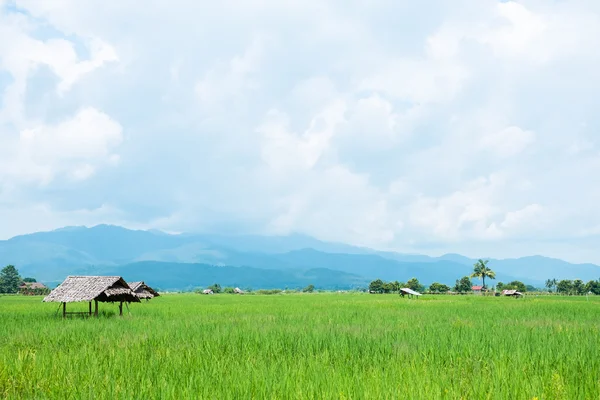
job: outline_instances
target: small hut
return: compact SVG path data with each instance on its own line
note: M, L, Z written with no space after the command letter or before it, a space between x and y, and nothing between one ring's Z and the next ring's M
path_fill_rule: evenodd
M481 295L482 294L483 286L478 285L474 285L473 287L472 285L472 290L474 293L475 294Z
M201 292L204 294L211 295L215 293L210 289L206 289Z
M418 299L418 296L421 296L421 294L409 288L401 288L400 291L400 296L405 297L403 296L408 295L409 297L416 296Z
M130 287L135 293L138 298L148 300L152 298L160 296L158 292L146 285L144 281L140 281L136 282L130 282L129 285Z
M134 293L122 277L116 276L68 276L64 282L62 283L43 299L44 302L62 302L63 318L68 314L87 314L92 315L92 300L95 304L94 316L98 316L98 302L119 302L119 314L122 315L122 310L123 302L140 302L139 298ZM66 313L66 304L71 302L89 302L89 313Z
M234 290L234 293L237 294L244 294L245 292L239 288L237 286Z
M19 287L19 293L23 295L47 295L50 291L47 286L41 283L37 282L23 282Z
M519 297L523 296L522 295L522 293L518 291L513 289L514 290L503 290L501 293L502 296Z

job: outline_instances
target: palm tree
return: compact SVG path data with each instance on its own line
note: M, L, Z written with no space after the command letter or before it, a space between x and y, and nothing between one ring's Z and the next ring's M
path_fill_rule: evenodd
M491 270L491 269L487 267L489 260L485 260L479 259L474 265L474 271L470 277L473 278L481 278L483 283L483 288L486 288L485 283L485 278L495 279L495 272Z
M550 290L548 291L552 291L552 288L556 286L557 284L557 280L555 279L548 279L547 281L546 279L545 286Z

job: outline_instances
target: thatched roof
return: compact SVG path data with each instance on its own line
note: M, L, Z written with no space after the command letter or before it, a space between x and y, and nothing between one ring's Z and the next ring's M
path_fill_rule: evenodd
M65 281L52 291L49 295L44 298L43 302L79 302L96 300L102 302L139 302L140 300L131 289L122 277L116 276L68 276Z
M414 295L417 296L421 296L421 294L409 288L401 288L400 291L406 294Z
M234 293L239 294L244 294L245 292L237 287L234 289Z
M500 293L503 295L508 296L521 296L522 294L522 293L516 290L512 289L513 290L504 290Z
M145 284L144 281L139 281L137 282L130 282L129 284L130 288L134 291L136 295L140 298L148 299L159 296L159 293L150 287Z
M45 289L48 287L43 284L38 282L24 282L18 287L21 289Z

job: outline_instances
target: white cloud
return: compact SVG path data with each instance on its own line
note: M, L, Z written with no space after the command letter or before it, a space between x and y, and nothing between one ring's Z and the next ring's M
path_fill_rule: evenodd
M245 94L259 89L259 84L253 77L260 67L264 53L265 39L259 38L255 38L240 56L235 56L226 63L219 62L215 67L211 68L195 86L195 90L200 102L203 111L210 110L217 106L226 104L227 101L235 101Z
M208 7L203 2L155 1L140 9L138 2L60 1L18 0L15 5L24 12L0 5L0 216L22 204L43 204L48 221L119 222L181 231L215 229L250 232L302 232L328 239L408 251L462 251L476 255L482 248L504 256L530 251L516 242L526 238L536 252L572 258L592 255L587 239L600 225L600 190L593 185L600 162L597 132L600 127L597 108L600 85L600 6L591 0L500 2L496 0L364 3L266 0L243 2L231 0ZM119 213L83 215L76 210L101 208L105 196ZM568 246L548 246L546 241L573 236L581 239ZM22 224L35 230L35 220Z
M497 154L501 157L508 157L519 153L535 141L535 136L534 132L528 131L515 126L512 126L496 132L492 132L484 135L481 139L481 144L482 148L487 149Z
M9 155L0 165L0 170L5 179L19 179L36 181L47 185L58 175L63 175L78 180L86 179L93 175L97 167L107 163L115 162L113 151L122 141L122 127L105 114L93 108L86 108L81 110L73 117L56 125L43 125L21 131L18 140L14 142Z

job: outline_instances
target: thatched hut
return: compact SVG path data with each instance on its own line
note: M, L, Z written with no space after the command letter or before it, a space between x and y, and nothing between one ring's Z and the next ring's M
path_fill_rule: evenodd
M416 296L417 298L422 295L421 294L409 288L401 288L399 294L403 297L406 295L408 295L409 297Z
M119 302L119 312L122 316L122 310L123 302L141 302L122 277L116 276L68 276L63 283L62 283L43 299L44 302L58 302L62 303L63 313L63 317L67 316L66 307L66 303L75 302L89 302L89 315L92 315L92 300L95 304L94 316L98 316L98 302ZM81 313L68 313L71 314L83 314Z
M136 282L130 282L129 285L134 292L138 298L148 300L155 297L159 297L159 293L152 288L145 284L144 281L140 281Z
M41 283L37 282L23 282L19 287L19 293L23 295L46 295L51 291L48 287Z
M204 294L211 295L215 293L210 289L206 289L201 292Z
M234 290L234 293L237 294L244 294L245 292L239 288L237 286Z
M501 293L502 296L516 297L517 298L522 296L522 293L516 290L512 289L513 290L503 290Z

